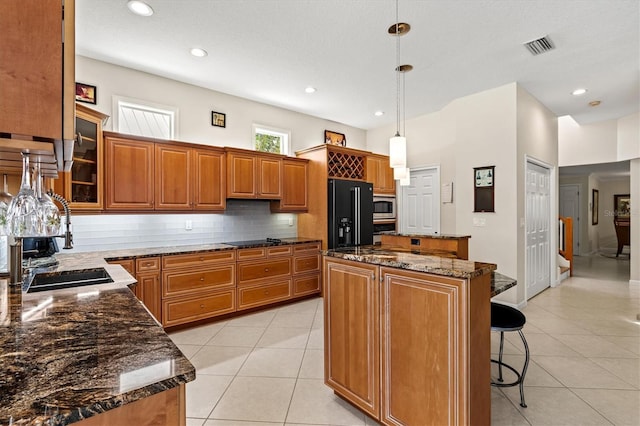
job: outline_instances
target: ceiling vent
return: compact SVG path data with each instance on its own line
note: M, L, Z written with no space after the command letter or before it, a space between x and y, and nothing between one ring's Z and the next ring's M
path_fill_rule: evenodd
M555 47L551 40L547 35L542 38L528 42L524 44L526 48L530 51L533 56L538 55L554 49Z

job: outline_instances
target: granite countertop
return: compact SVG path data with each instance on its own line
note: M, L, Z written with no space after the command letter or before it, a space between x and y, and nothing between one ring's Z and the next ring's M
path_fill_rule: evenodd
M41 425L65 425L172 388L195 379L195 369L120 279L119 273L128 274L117 264L114 270L110 269L114 283L34 293L23 293L19 286L9 285L6 279L0 280L0 424Z
M384 232L385 235L397 236L415 238L420 238L443 239L465 239L471 238L471 235L466 235L444 234L408 234L393 232Z
M461 278L471 278L491 272L491 298L518 284L516 280L495 271L496 264L476 262L458 259L446 253L443 257L440 250L426 251L420 254L394 251L376 246L341 248L321 252L326 256L339 258L384 266Z
M490 273L498 267L494 264L469 261L449 256L441 256L441 251L425 251L419 254L389 250L378 246L364 246L360 247L341 248L321 252L326 256L335 257L343 259L384 266L459 278L471 278Z

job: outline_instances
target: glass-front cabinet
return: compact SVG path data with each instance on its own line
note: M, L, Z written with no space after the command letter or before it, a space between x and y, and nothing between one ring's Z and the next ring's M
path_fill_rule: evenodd
M86 210L103 209L103 192L104 186L102 125L108 116L85 106L81 104L76 104L76 132L77 138L74 150L72 169L65 175L65 198L70 201L70 208L75 209Z

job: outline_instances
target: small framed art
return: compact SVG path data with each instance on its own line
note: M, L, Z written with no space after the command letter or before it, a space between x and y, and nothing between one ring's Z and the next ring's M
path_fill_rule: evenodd
M329 144L342 146L346 146L346 138L344 134L331 131L327 130L325 130L325 143Z
M96 86L86 84L82 83L76 82L76 91L75 100L78 101L92 104L96 104Z
M226 127L226 114L218 112L212 111L211 114L212 126L219 127Z
M482 167L474 168L474 212L495 212L495 193L494 189L495 179L495 166L488 166L486 167Z

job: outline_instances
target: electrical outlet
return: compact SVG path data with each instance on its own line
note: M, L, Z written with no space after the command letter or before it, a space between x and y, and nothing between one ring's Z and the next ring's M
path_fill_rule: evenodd
M186 220L185 225L185 230L190 230L194 229L192 227L192 220Z

